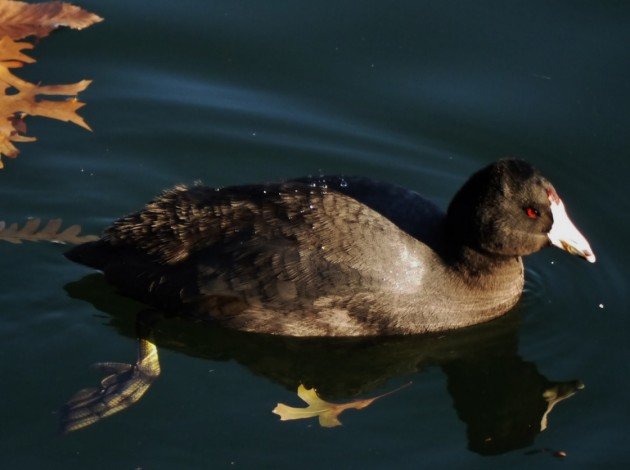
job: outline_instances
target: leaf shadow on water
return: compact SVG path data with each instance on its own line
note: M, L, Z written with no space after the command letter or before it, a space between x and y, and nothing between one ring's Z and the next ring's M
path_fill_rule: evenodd
M519 316L516 312L487 324L439 335L402 337L321 339L283 337L240 332L175 317L135 321L143 316L141 305L118 294L105 281L101 274L90 274L78 281L67 284L65 288L70 297L86 301L109 316L109 324L125 337L148 339L142 344L173 350L194 357L215 361L234 360L257 375L265 377L292 391L300 384L316 388L324 399L345 399L374 391L391 379L419 372L430 366L438 366L447 375L447 387L457 414L467 427L468 449L483 455L495 455L532 445L537 435L546 429L550 411L559 402L575 394L584 385L578 380L559 382L549 380L540 373L534 363L523 360L517 352ZM155 377L151 375L159 365L155 354L155 363L145 367L139 361L131 370L123 364L100 364L102 370L122 373L107 377L99 389L91 389L99 401L97 410L85 424L65 429L71 430L91 424L136 402L149 387ZM111 392L119 394L112 401L117 406L103 404L103 397ZM87 391L81 390L73 399L83 400ZM153 358L151 348L144 358Z

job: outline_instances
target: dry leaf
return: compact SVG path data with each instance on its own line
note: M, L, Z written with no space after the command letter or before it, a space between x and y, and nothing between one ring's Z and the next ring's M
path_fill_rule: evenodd
M20 1L0 0L0 37L8 36L13 39L20 39L30 36L44 37L53 30L61 26L65 26L76 29L83 29L104 19L79 7L58 1L34 4L30 4Z
M61 219L51 219L43 228L39 229L41 221L38 217L27 221L20 230L17 223L13 223L7 227L5 221L0 221L0 240L16 244L22 243L22 241L47 241L61 243L79 244L91 241L95 241L99 237L92 235L79 235L81 228L79 225L73 225L60 232L62 221Z
M342 425L338 418L341 413L348 409L355 409L359 410L368 406L378 399L395 392L410 385L410 382L394 390L372 398L348 402L339 404L327 402L319 397L315 388L307 389L304 385L300 384L297 391L299 397L309 405L305 408L297 408L278 403L272 412L280 416L281 421L319 417L319 422L322 427L333 427Z
M101 382L99 387L79 390L63 408L61 416L61 431L65 433L77 430L93 424L113 414L123 410L140 400L160 374L160 367L157 348L153 343L144 339L138 339L138 361L134 364L115 363L110 362L95 364L98 369L109 374Z
M84 80L75 84L65 85L39 86L25 81L12 74L9 69L19 66L23 63L33 63L32 59L21 52L25 49L31 49L33 45L23 42L15 42L6 36L0 40L0 85L2 93L0 97L0 157L4 155L13 158L17 156L19 152L12 142L24 142L36 140L34 138L25 136L26 126L24 120L27 115L37 115L74 123L89 130L89 125L75 112L85 104L76 100L76 95L90 84L90 80ZM43 96L69 96L67 101L55 101L44 99ZM11 89L17 93L8 94ZM3 166L0 159L0 169Z
M26 126L24 120L27 115L42 116L73 123L90 130L89 125L75 112L85 104L76 100L76 95L87 88L91 81L84 80L74 84L42 86L33 84L20 79L11 73L10 69L20 67L24 64L35 62L32 58L22 52L26 49L32 49L33 45L27 42L18 42L14 40L29 36L44 36L57 27L64 25L80 29L103 19L72 5L59 2L32 4L16 1L0 0L0 169L3 167L1 156L14 158L20 153L12 142L31 142L36 138L25 136ZM44 97L65 96L66 100L51 100Z

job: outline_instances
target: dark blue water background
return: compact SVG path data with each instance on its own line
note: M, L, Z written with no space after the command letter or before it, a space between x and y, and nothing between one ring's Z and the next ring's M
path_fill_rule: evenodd
M139 307L110 290L98 275L64 259L62 245L0 243L0 378L0 462L4 468L385 468L458 467L539 468L568 464L581 466L630 463L628 272L630 76L630 3L621 1L490 2L426 1L357 2L341 1L81 1L107 20L83 32L61 31L42 41L33 52L39 63L19 71L28 80L61 84L91 77L95 82L81 97L89 104L82 112L95 131L91 134L69 124L30 118L30 131L40 141L22 145L22 155L0 172L0 219L12 222L60 217L96 234L116 217L136 209L165 187L200 180L212 186L268 181L323 172L367 175L415 189L443 206L472 171L502 156L518 156L533 162L551 179L599 258L594 266L551 248L527 259L527 288L519 307L502 321L443 339L360 344L314 345L251 338L176 321L160 323L157 334L163 374L139 404L90 428L63 437L56 434L59 407L79 388L96 385L100 377L88 365L101 361L135 360L134 315ZM413 384L361 411L345 412L342 428L321 429L315 420L282 422L269 411L280 401L297 406L296 384L306 380L339 401L385 392L411 380ZM586 388L552 409L546 431L539 433L540 410L530 413L530 407L550 386L578 378ZM567 453L565 460L552 456L558 449Z

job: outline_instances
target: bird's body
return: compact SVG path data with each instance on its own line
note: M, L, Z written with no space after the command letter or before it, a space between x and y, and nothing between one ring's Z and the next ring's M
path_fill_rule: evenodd
M98 269L125 294L159 308L207 319L228 327L245 331L296 336L356 336L424 333L458 328L486 321L505 313L517 302L523 287L522 256L551 243L547 235L554 220L548 207L556 190L524 161L504 160L477 173L459 192L446 214L416 193L397 186L357 177L295 180L284 183L215 189L201 186L179 187L164 192L139 212L120 219L106 230L101 240L76 247L67 254L69 258ZM520 183L534 187L525 191L525 206L502 213ZM536 227L523 209L547 203L547 208L537 208ZM533 227L531 240L522 235ZM509 185L500 178L514 179Z

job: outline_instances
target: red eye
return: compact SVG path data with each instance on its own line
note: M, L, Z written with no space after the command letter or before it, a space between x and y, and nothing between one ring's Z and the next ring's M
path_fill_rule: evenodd
M539 211L533 208L529 207L525 210L527 215L527 216L532 219L537 219L540 215Z

